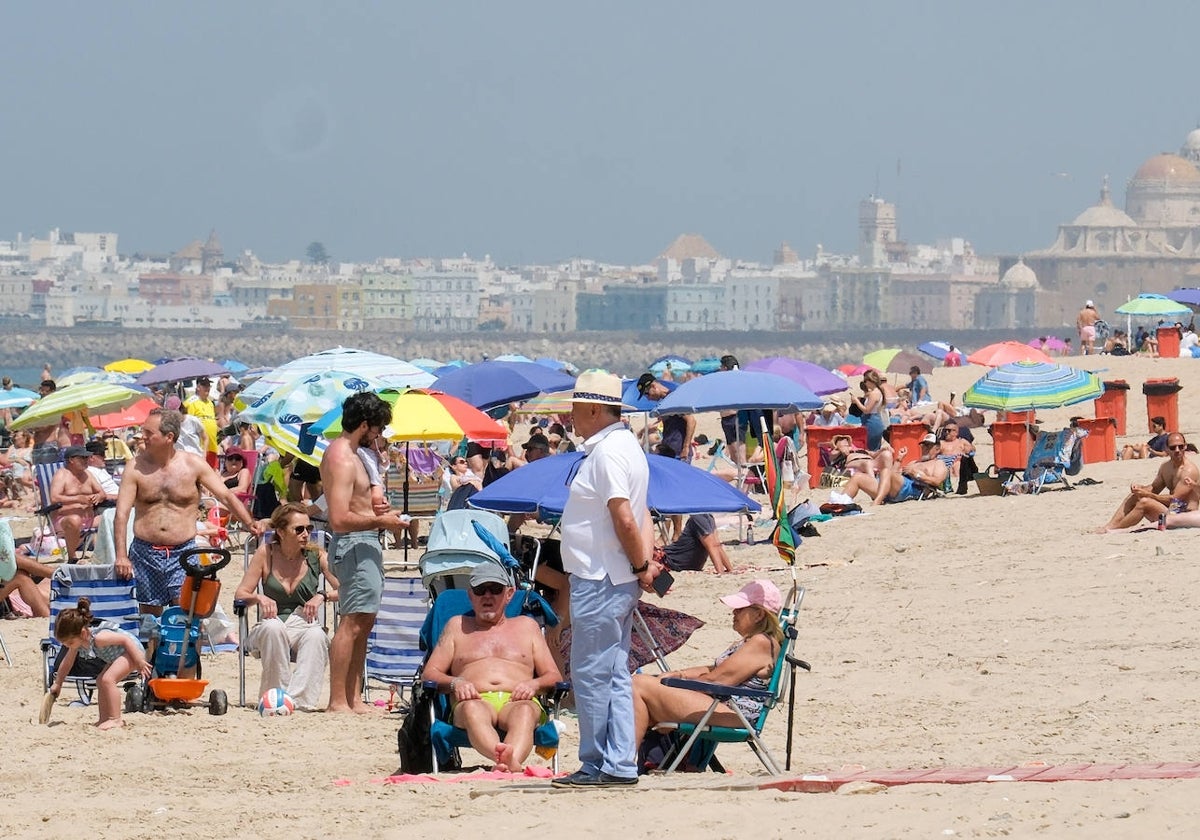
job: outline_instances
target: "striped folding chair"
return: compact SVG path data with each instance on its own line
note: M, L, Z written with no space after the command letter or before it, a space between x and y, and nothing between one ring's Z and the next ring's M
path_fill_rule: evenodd
M413 685L424 661L424 655L420 648L420 633L429 605L429 596L420 578L390 578L385 578L381 606L368 639L363 689L364 699L369 702L372 687L386 689L392 694L403 697L404 689Z
M33 467L40 506L35 512L38 518L38 533L62 536L53 519L53 513L62 506L51 502L51 485L54 475L66 465L63 460L44 463L34 463ZM96 527L81 529L81 541L74 562L85 559L94 548L96 535Z

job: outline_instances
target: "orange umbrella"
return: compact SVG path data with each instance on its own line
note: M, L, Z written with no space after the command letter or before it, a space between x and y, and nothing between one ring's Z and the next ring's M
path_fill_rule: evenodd
M995 367L1019 361L1032 361L1053 364L1053 360L1041 350L1016 341L1005 341L986 346L968 356L967 361L972 364L990 367Z
M146 420L150 411L160 406L152 399L146 397L128 407L115 412L93 416L89 419L92 425L97 430L109 430L142 425Z

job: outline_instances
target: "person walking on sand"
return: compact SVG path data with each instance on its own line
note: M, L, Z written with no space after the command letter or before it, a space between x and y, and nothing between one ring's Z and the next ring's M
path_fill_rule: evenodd
M392 416L391 406L372 391L352 395L343 403L342 434L329 445L320 464L320 476L328 509L328 521L333 536L330 551L332 570L339 583L339 604L340 620L329 649L330 696L327 712L369 712L360 695L368 637L380 607L383 585L383 553L378 534L381 529L392 531L398 538L410 518L383 506L373 507L368 475L357 453L359 448L380 435Z
M1151 486L1131 484L1129 494L1100 532L1116 531L1130 528L1145 520L1156 523L1163 514L1176 514L1197 510L1200 505L1200 471L1187 457L1187 441L1180 432L1172 432L1167 439L1167 458L1158 471Z
M1080 311L1077 317L1077 328L1079 335L1083 355L1095 354L1096 322L1100 319L1092 300L1087 300L1084 307Z
M579 376L572 399L572 417L575 431L584 438L585 455L569 483L568 499L561 518L563 567L570 577L570 613L572 618L571 673L578 717L580 770L551 782L556 787L580 789L637 785L637 774L632 679L628 669L633 614L642 590L649 590L662 567L653 561L652 523L646 503L649 473L646 457L632 432L621 422L622 390L620 378L608 373L588 372Z

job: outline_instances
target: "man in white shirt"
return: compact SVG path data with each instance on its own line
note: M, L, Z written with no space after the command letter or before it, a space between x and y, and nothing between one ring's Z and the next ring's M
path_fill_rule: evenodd
M627 669L634 612L642 590L648 590L662 567L653 561L652 524L647 505L649 466L634 434L621 422L621 380L612 374L587 372L579 377L572 397L574 431L584 438L584 456L570 482L568 499L561 519L563 567L570 577L570 611L572 624L571 675L578 713L580 770L551 782L555 787L578 788L631 786L638 783L631 675Z
M96 439L88 443L85 447L90 454L89 456L87 470L97 481L107 500L115 502L119 491L119 486L105 466L105 454L107 446L104 440Z

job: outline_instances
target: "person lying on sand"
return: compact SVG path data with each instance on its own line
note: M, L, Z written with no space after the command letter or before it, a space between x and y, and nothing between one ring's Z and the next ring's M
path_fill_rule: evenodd
M946 463L938 457L938 443L935 435L929 434L921 442L922 455L919 461L902 466L893 464L879 474L877 479L865 474L855 474L841 491L852 499L861 491L871 497L876 505L902 502L921 498L926 487L938 487L943 484L949 473ZM906 448L902 447L896 454L901 460L906 453Z
M1169 435L1167 443L1167 460L1159 469L1151 486L1131 484L1130 492L1107 523L1099 529L1099 533L1124 530L1132 527L1143 521L1157 522L1163 514L1177 514L1196 510L1200 505L1200 471L1187 457L1187 444L1184 434L1174 432Z

